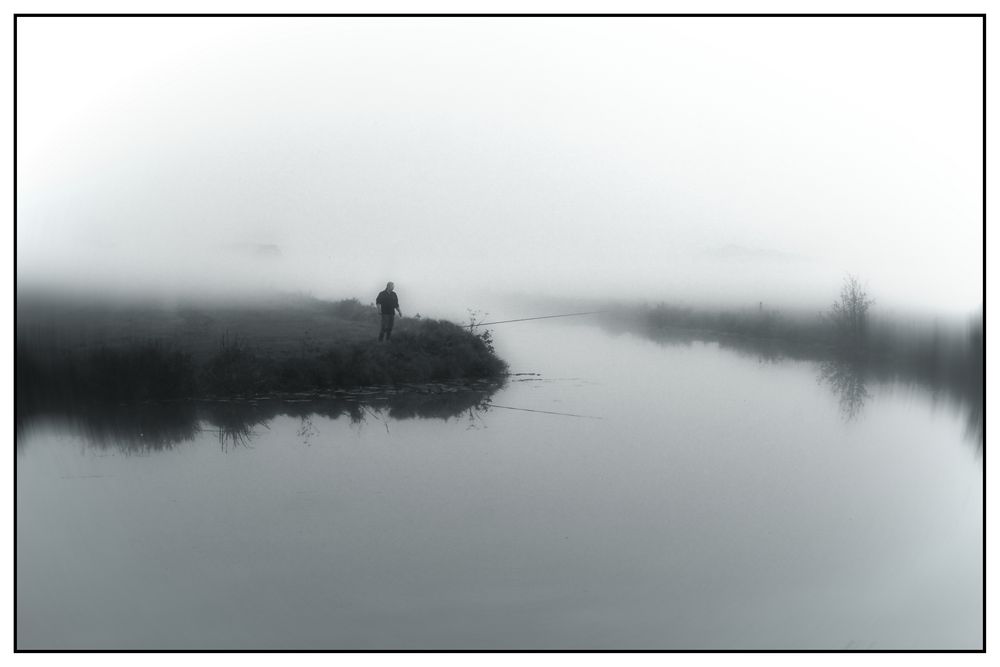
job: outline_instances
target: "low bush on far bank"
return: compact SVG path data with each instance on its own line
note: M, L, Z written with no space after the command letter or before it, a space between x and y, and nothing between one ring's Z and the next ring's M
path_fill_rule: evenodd
M982 311L962 321L947 321L938 319L908 320L874 312L875 302L855 276L845 278L839 297L827 312L788 314L758 306L739 310L717 311L662 304L618 309L607 322L610 327L638 332L658 340L711 340L722 346L771 358L782 357L816 360L834 360L852 365L878 377L920 382L935 387L946 387L959 394L982 397L983 390L984 354L984 321Z

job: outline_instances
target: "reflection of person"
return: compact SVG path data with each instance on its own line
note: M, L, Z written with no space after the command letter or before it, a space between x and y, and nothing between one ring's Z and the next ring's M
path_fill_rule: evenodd
M380 341L390 339L394 320L394 309L402 318L402 313L399 307L398 297L394 290L394 282L387 282L386 289L379 293L376 299L376 304L380 306L381 320L381 326L378 339Z

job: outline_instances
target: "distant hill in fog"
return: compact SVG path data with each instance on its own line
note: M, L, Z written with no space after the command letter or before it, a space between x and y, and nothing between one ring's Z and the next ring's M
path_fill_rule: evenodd
M283 253L281 249L277 244L237 243L232 244L218 245L218 249L229 254L242 257L246 257L258 259L277 259L282 257Z
M702 253L706 258L728 261L757 262L778 262L782 263L791 262L808 261L806 257L797 254L768 249L749 247L737 244L726 244L707 249Z

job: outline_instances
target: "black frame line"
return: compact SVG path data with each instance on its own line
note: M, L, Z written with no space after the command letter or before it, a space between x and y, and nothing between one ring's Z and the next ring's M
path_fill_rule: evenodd
M22 18L537 18L852 18L982 18L983 69L982 172L982 214L983 242L982 261L984 270L983 297L983 393L986 401L986 273L988 269L986 246L987 176L987 13L635 13L328 13L79 13L13 13L13 202L15 334L16 339L17 229L17 19ZM276 653L384 653L388 654L459 653L563 654L568 653L695 653L804 654L817 653L862 654L940 654L986 653L987 638L986 569L986 540L983 541L983 645L982 649L737 649L644 649L607 650L554 649L534 650L377 649L369 650L326 649L261 649L211 649L205 650L183 649L22 649L17 647L17 480L16 476L17 452L12 452L14 460L14 580L13 621L14 653L90 654L195 653L211 654ZM986 445L983 449L983 535L986 535L987 522ZM14 439L17 435L16 411L17 398L15 391ZM987 442L985 411L983 417L984 443ZM15 358L13 371L16 379L17 367Z
M870 14L854 13L675 13L477 13L208 13L202 14L186 13L15 13L14 18L23 17L102 18L115 17L148 18L185 17L210 18L354 18L358 17L379 18L573 18L577 17L600 18L750 18L755 17L778 18L929 18L986 17L986 13L874 13Z

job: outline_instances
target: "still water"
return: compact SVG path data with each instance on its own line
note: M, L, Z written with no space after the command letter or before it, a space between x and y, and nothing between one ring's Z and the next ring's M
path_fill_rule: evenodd
M585 326L535 322L497 329L497 349L517 375L495 393L447 393L409 403L349 400L332 407L317 403L148 407L102 420L34 420L19 435L17 455L17 647L26 649L976 649L983 646L983 448L963 409L923 388L880 384L846 390L813 362L764 360L706 343L668 345Z

